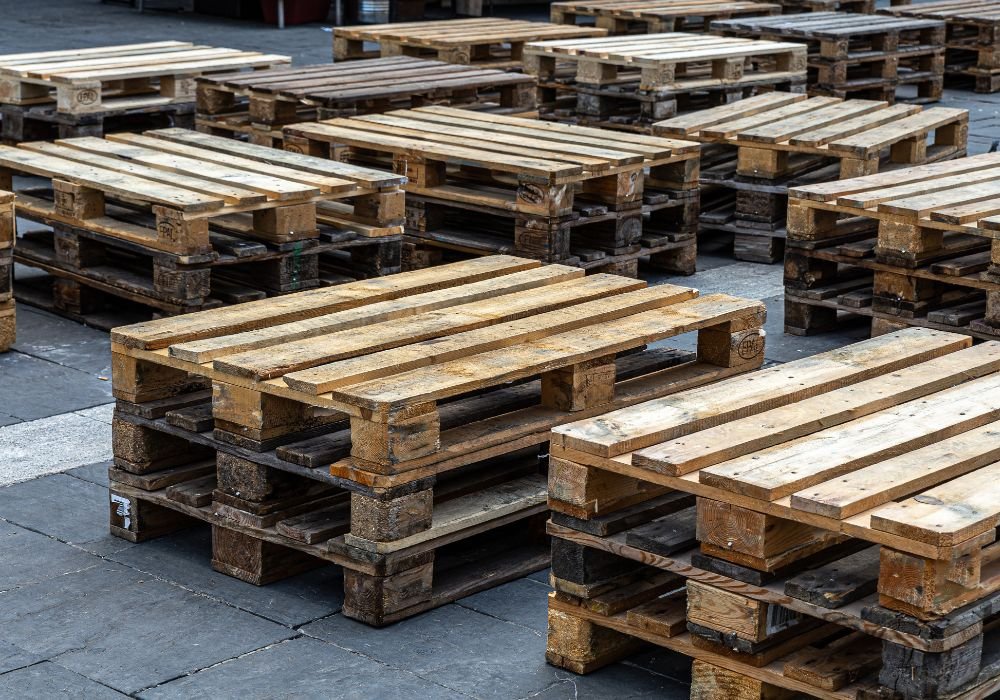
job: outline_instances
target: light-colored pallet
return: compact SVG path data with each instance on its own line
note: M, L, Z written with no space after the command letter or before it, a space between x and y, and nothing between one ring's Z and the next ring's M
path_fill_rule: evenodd
M183 102L193 102L195 95L194 77L208 73L268 68L290 63L289 56L198 45L176 40L139 44L0 55L0 104L31 105L55 102L59 112L80 115L132 110L142 106L163 106Z
M526 42L562 38L604 36L605 30L592 27L575 27L558 24L499 18L477 18L345 27L334 28L333 52L335 61L386 56L432 57L445 62L496 68L518 68L521 64L523 48ZM364 47L365 42L377 43L377 52L366 51Z
M687 31L696 32L707 32L710 20L737 17L781 14L781 4L738 0L723 3L703 0L581 0L580 1L554 2L550 5L551 21L555 23L575 25L582 19L591 19L596 26L608 30L610 34L630 34L638 27L638 33L654 33Z

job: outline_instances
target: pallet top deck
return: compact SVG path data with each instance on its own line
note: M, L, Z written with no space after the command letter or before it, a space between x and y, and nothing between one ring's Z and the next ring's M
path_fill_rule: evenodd
M943 29L944 25L940 20L902 18L843 12L817 12L793 15L753 17L712 21L711 30L728 31L761 32L784 36L836 40L862 35L878 35L929 29Z
M613 275L585 275L581 269L507 256L491 256L431 269L379 278L116 329L112 334L115 351L216 379L355 415L379 415L538 375L543 372L601 358L657 340L733 321L762 319L763 304L720 294L698 297L696 290L668 285L646 288L644 282Z
M201 87L226 90L240 94L319 106L332 106L342 101L365 99L386 99L399 95L432 93L438 90L457 90L487 86L528 85L533 83L532 78L523 74L412 57L396 56L255 72L201 77L197 80Z
M524 49L525 55L554 56L558 58L595 59L602 63L630 66L638 68L675 63L692 63L716 59L760 56L761 54L804 53L806 49L802 44L703 35L677 32L655 34L547 41L527 44Z
M384 114L335 119L286 127L285 133L393 153L401 157L412 156L476 166L519 175L519 179L539 180L555 184L608 175L685 158L697 157L698 145L693 142L631 134L482 113L446 107L428 107L412 110L398 110Z
M745 0L738 0L730 2L717 2L713 0L582 0L578 1L555 2L550 5L554 19L557 14L566 13L570 14L603 15L626 18L640 18L697 17L748 13L775 14L780 13L782 7L779 3L756 2Z
M789 189L789 198L809 207L936 229L974 234L995 239L1000 236L1000 153L988 153L954 160L912 167L891 172Z
M1000 342L973 346L966 336L912 327L843 348L556 428L552 435L552 454L715 500L826 529L934 559L948 559L964 547L978 547L992 542L1000 516Z
M949 21L959 21L965 23L980 23L990 25L1000 21L1000 5L994 0L945 0L941 1L881 8L880 13L898 16L915 17L924 17Z
M548 38L594 36L606 35L606 30L589 27L576 27L568 25L499 18L460 19L338 27L334 29L334 36L347 39L377 42L389 40L415 46L431 48L448 48L488 43L533 41Z
M119 198L167 207L181 212L185 217L196 218L283 205L330 199L401 185L406 179L393 174L253 145L182 129L162 129L139 134L113 134L103 139L92 137L64 139L53 142L27 142L15 147L0 146L0 168L69 182Z
M204 72L270 66L292 61L288 56L199 45L177 41L157 42L82 49L0 55L0 77L12 77L27 81L60 84L88 83L172 75L193 75Z
M802 94L774 92L750 97L734 103L692 113L654 124L654 134L690 139L705 143L719 143L735 146L843 157L868 158L896 142L926 135L940 126L968 121L968 110L949 108L922 108L915 105L891 105L881 101L827 97L808 97Z

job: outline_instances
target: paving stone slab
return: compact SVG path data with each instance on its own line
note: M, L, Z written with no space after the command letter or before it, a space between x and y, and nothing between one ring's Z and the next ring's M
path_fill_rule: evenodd
M423 700L456 700L466 696L408 673L388 667L362 655L352 653L316 639L299 638L272 646L268 648L143 692L138 697L160 700L175 698L184 699L212 699L231 696L234 689L238 687L240 700L267 700L278 698L371 700L377 698L419 698Z
M100 380L96 375L15 351L0 354L0 375L3 379L3 391L2 410L7 414L25 421L29 421L109 403L113 400L111 382Z
M0 675L0 697L7 698L58 700L109 700L129 697L52 662L45 662Z
M23 353L95 375L110 377L111 369L111 355L109 334L21 303L18 307L17 320L17 335L13 348Z
M323 639L475 697L490 698L525 698L557 686L570 676L577 688L595 687L602 682L600 673L584 677L578 677L546 664L544 658L546 638L543 632L506 622L457 605L449 605L399 623L385 630L375 630L339 615L302 627L305 634ZM648 688L651 693L663 685L663 679L637 668L631 670L632 686L616 694ZM551 697L574 697L570 686L565 689L568 695ZM539 598L546 598L543 589L538 592Z
M82 466L67 470L65 474L105 487L109 486L108 470L113 462L108 460Z
M109 509L107 487L64 474L57 474L20 483L0 489L0 517L20 525L99 554L105 554L129 548L135 545L109 534L108 517Z
M328 566L261 587L256 586L214 571L211 567L211 530L206 526L200 526L144 543L112 555L112 559L136 569L176 583L188 589L223 601L233 606L288 626L300 625L338 612L343 602L343 585L339 567Z
M473 595L458 601L458 605L501 620L530 629L544 635L547 631L547 617L548 593L551 589L547 581L541 582L527 577Z
M0 641L0 677L5 673L32 665L45 660L44 655L29 652L11 643L4 641Z
M0 519L0 594L86 569L102 563L99 558L51 538ZM11 635L0 633L4 642L20 644L18 640ZM3 665L4 651L0 646L0 669Z
M125 693L134 693L296 635L295 631L115 563L103 561L98 566L8 592L0 609L0 626L5 635L27 651L57 657L60 665Z

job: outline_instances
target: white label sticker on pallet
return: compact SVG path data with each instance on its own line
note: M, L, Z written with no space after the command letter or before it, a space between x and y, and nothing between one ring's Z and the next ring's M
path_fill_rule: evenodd
M123 496L112 494L110 496L112 504L116 506L115 514L118 516L123 518L123 528L127 530L130 529L131 519L131 503L129 499Z

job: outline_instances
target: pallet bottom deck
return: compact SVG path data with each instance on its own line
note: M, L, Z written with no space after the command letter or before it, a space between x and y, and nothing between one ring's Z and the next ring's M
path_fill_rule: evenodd
M374 585L394 576L375 574L386 562L373 562L351 556L351 548L343 544L343 535L329 539L334 532L344 532L349 522L346 500L338 506L306 510L266 526L253 524L251 515L212 502L212 491L205 477L148 491L114 481L122 475L112 468L110 485L111 533L134 543L203 522L213 528L212 568L255 585L265 585L325 564L335 564L345 567L345 616L376 626L387 625L546 568L549 560L547 541L540 534L539 511L545 504L493 521L486 532L470 531L429 541L433 549L421 552L416 581L403 581L411 590L383 592L402 607L383 610L368 598Z
M6 104L0 105L0 141L7 144L14 144L26 141L51 140L58 138L101 137L109 133L124 131L141 131L168 127L193 128L195 106L192 100L176 102L166 98L151 98L144 101L124 100L118 108L111 108L102 112L75 115L59 112L54 105L23 106Z

